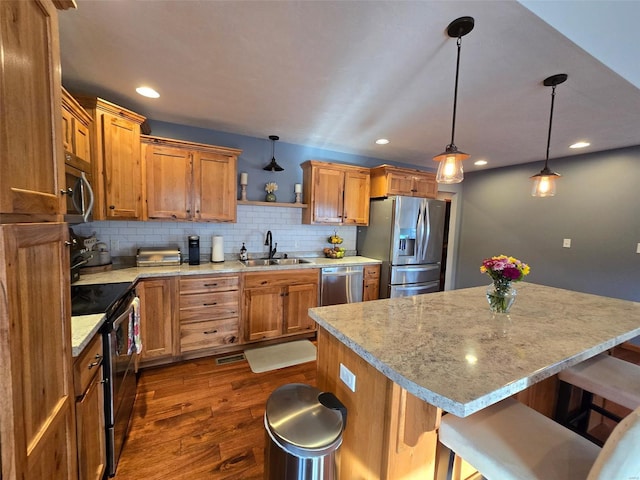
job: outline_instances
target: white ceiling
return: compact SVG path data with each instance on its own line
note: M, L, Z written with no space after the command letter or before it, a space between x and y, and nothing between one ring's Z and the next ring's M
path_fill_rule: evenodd
M282 142L319 147L433 168L432 157L441 152L450 141L457 41L446 36L446 25L459 16L475 17L475 29L463 38L455 142L459 149L473 155L464 168L474 171L473 160L486 159L491 167L544 160L552 89L541 84L544 78L557 73L568 73L569 79L557 88L550 158L640 144L640 42L632 24L626 32L618 29L640 16L640 2L436 1L77 1L79 9L60 12L63 85L72 92L94 93L153 119L263 138L279 134ZM142 84L155 88L162 96L155 100L142 98L133 91ZM567 148L578 140L591 141L591 147L578 151ZM373 142L383 136L392 143L380 147Z

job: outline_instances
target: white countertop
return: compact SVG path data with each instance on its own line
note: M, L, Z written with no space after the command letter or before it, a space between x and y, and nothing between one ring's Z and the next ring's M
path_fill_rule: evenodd
M603 297L522 282L514 284L519 293L509 316L497 314L498 319L491 315L486 298L486 286L400 298L315 308L309 310L310 316L323 328L390 379L416 396L453 414L464 417L520 391L571 366L640 334L640 303Z
M310 263L302 263L294 265L279 265L248 267L236 260L227 261L219 263L203 262L199 265L195 266L185 263L179 266L132 267L132 268L117 269L105 272L86 274L81 273L80 279L72 285L81 285L101 283L133 282L141 278L161 277L175 275L198 275L207 274L238 273L254 271L268 271L298 269L319 268L333 266L348 266L381 264L379 260L358 256L350 256L339 259L335 259L316 257L304 257Z
M105 319L105 314L97 314L91 315L73 316L71 320L72 342L72 356L75 357L79 356L83 349L86 347L102 325Z

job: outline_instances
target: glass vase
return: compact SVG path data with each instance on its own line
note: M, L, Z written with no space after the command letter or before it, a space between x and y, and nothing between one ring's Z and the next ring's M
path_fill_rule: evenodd
M273 193L267 193L265 198L266 202L276 202L277 199L275 194Z
M497 285L494 283L488 286L486 294L491 311L495 313L508 313L515 302L517 293L516 289L511 286L511 284L503 284Z

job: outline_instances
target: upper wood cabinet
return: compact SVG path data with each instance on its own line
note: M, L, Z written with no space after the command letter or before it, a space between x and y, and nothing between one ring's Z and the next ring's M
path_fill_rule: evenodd
M94 209L94 220L115 219L113 220L128 219L134 220L142 219L142 175L140 153L140 127L146 117L96 97L75 95L76 101L86 109L93 121L91 133L91 156L93 165L94 191L96 201Z
M60 221L65 202L61 194L64 183L64 162L61 134L61 95L59 41L57 11L49 0L36 1L0 1L0 53L0 83L2 91L0 97L0 222L11 222Z
M92 119L84 108L62 87L62 137L66 163L90 174L91 154L90 131Z
M303 170L303 186L304 203L310 206L302 211L302 223L309 224L356 225L367 225L369 220L370 175L369 168L321 162L311 160L304 162L301 166Z
M224 222L236 222L237 187L237 158L242 150L150 136L142 136L143 167L145 183L145 218Z
M436 198L438 190L435 174L428 172L385 165L382 165L371 169L371 198L384 197L391 195L400 195L430 198Z
M75 399L72 374L69 266L68 227L66 223L0 225L0 333L0 356L2 367L0 378L0 409L1 479L76 479L78 475L76 447ZM0 2L0 8L5 8L5 2Z

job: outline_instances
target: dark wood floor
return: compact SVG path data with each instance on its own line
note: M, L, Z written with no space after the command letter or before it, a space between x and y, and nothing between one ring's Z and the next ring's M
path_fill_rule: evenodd
M117 470L116 480L141 479L197 480L201 479L220 480L262 479L264 459L264 436L263 415L267 399L278 386L289 383L305 383L315 386L316 366L314 362L260 374L252 373L246 360L230 364L217 366L214 358L204 358L166 367L145 370L141 373L130 431Z

